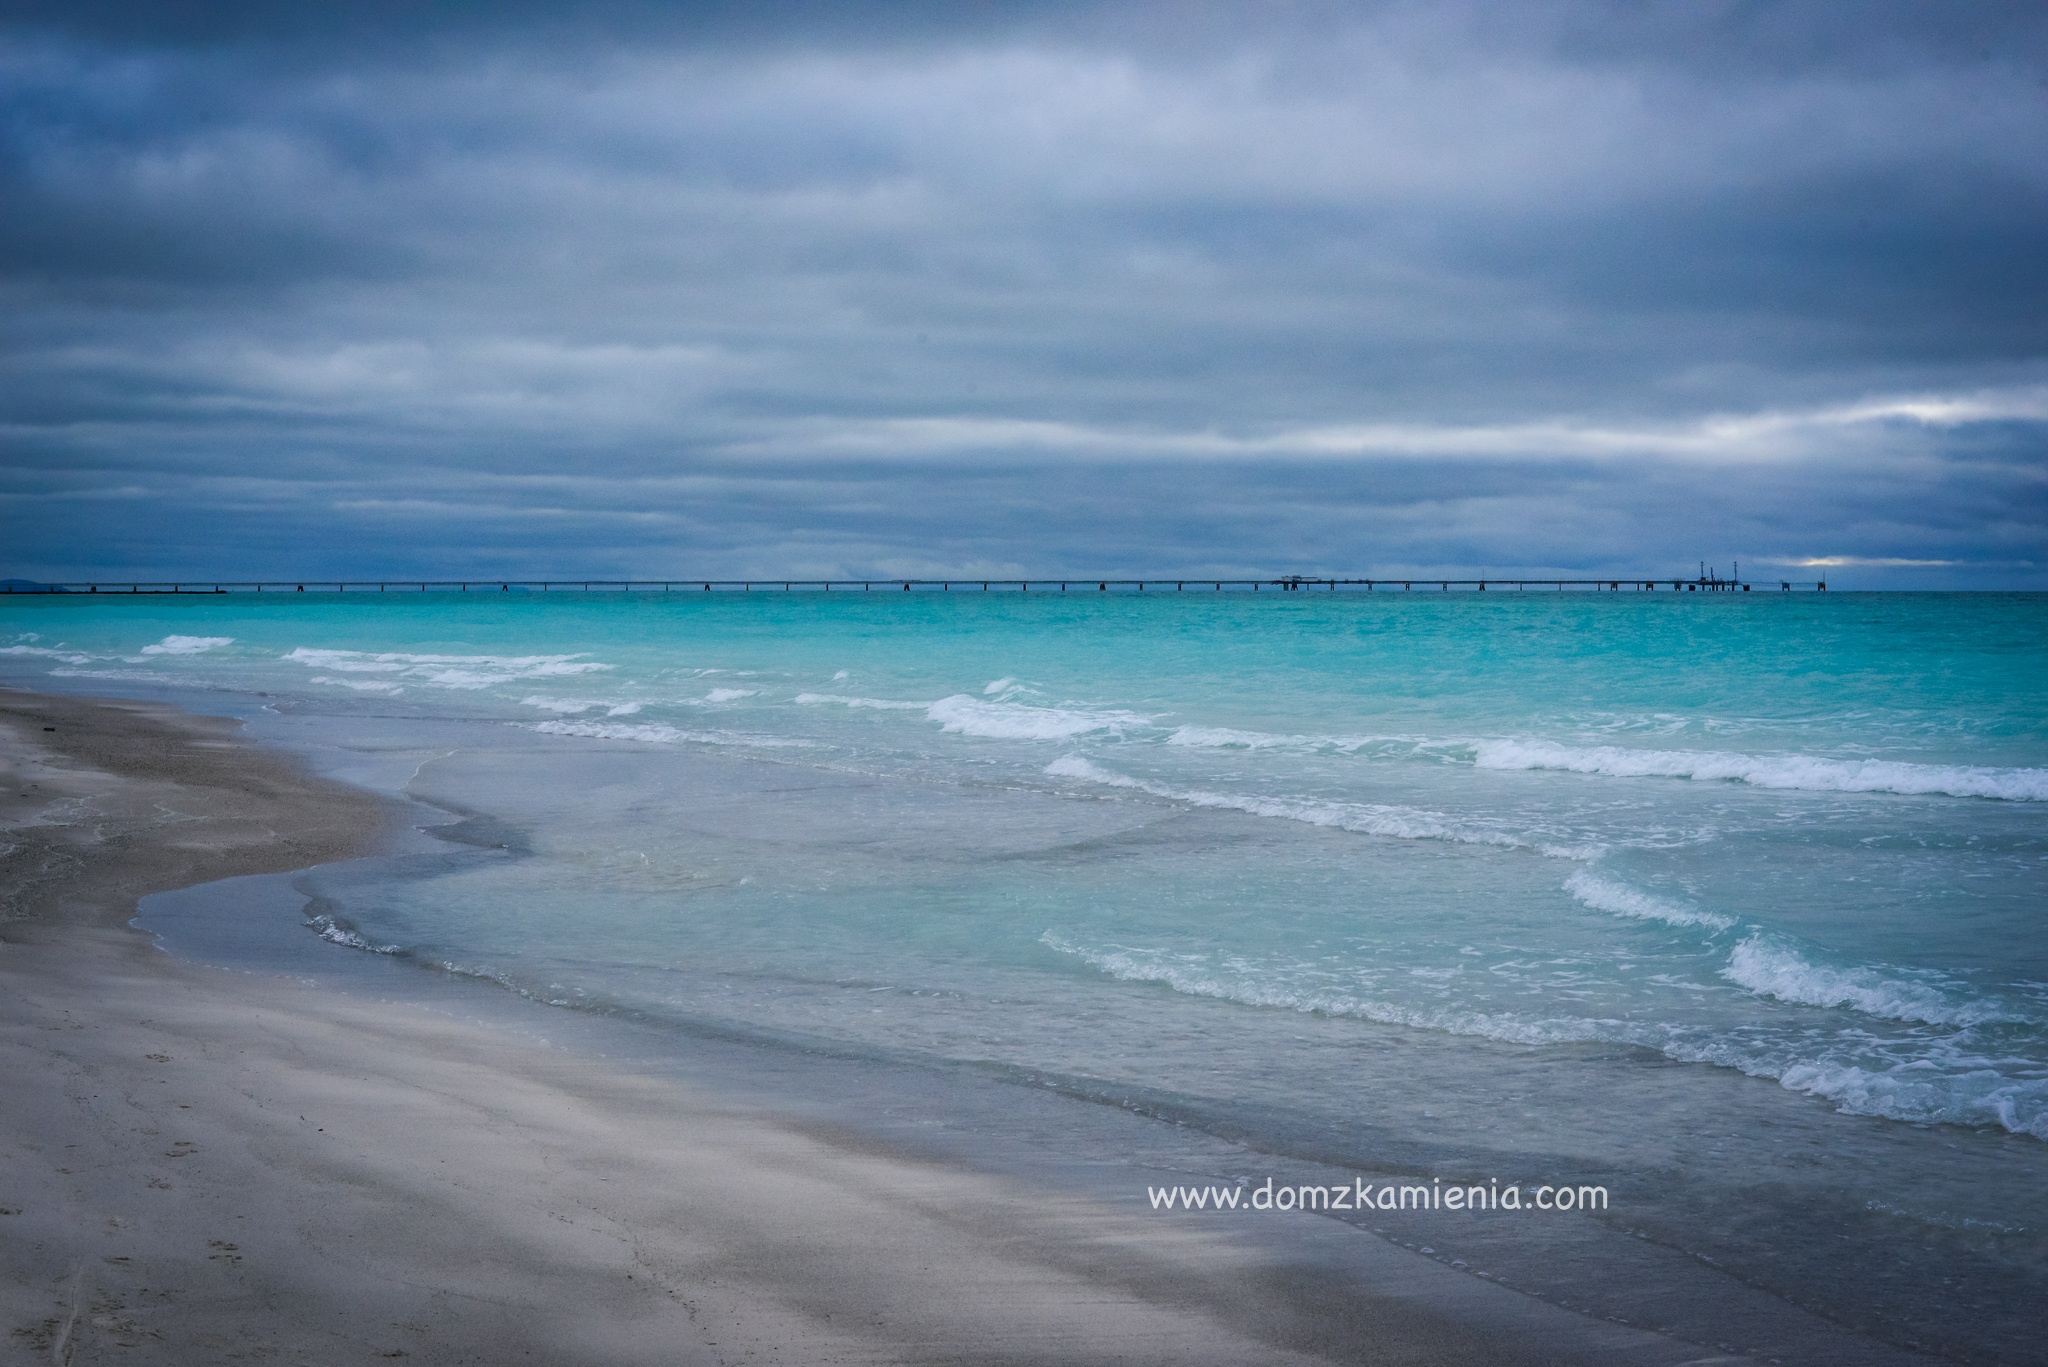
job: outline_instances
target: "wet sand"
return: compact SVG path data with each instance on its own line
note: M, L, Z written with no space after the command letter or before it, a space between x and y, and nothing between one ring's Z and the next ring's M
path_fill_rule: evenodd
M411 1357L438 1363L1696 1363L1738 1360L1681 1340L1586 1318L1449 1269L1337 1222L1301 1216L1299 1261L1214 1224L1162 1219L819 1131L769 1109L431 1012L274 977L199 967L169 957L127 924L140 895L237 875L295 869L371 850L401 817L393 808L238 739L236 725L144 704L0 692L0 1022L0 1295L7 1353L26 1361L355 1363ZM1343 1241L1343 1278L1310 1252Z

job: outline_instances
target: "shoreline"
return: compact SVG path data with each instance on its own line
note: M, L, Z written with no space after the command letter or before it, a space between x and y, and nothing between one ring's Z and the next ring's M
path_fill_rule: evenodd
M690 1085L425 1011L278 977L201 967L163 954L127 923L141 894L366 854L398 827L394 806L237 737L237 724L148 704L0 692L8 851L0 939L0 1084L13 1099L0 1122L11 1163L0 1180L0 1286L15 1350L59 1361L215 1362L245 1355L318 1363L419 1356L438 1362L1538 1362L1684 1363L1716 1360L1714 1348L1579 1315L1457 1272L1343 1223L1305 1216L1287 1226L1299 1258L1232 1228L1153 1217L820 1127ZM1921 1361L1839 1330L1844 1361Z

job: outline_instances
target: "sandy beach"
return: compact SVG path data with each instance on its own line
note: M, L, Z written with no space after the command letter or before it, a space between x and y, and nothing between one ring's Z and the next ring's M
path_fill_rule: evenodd
M144 704L9 693L0 696L6 839L0 948L0 1283L10 1356L22 1361L576 1363L1676 1363L1736 1360L1691 1342L1580 1316L1456 1271L1332 1220L1300 1216L1298 1262L1211 1223L1160 1219L899 1152L567 1049L544 1049L477 1025L292 980L181 963L127 924L140 895L237 875L297 869L372 849L398 819L394 808L238 739L235 724ZM1345 1278L1312 1255L1341 1243Z

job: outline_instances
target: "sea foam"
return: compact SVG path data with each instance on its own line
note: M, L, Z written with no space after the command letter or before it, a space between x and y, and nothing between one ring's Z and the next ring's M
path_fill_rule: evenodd
M659 723L636 724L590 721L549 721L535 724L530 729L544 734L665 744L691 743L773 749L788 748L810 748L813 743L807 740L725 731L693 731Z
M1284 966L1227 960L1217 963L1208 956L1117 946L1092 947L1075 944L1048 930L1039 941L1050 949L1073 957L1121 981L1158 984L1185 995L1214 998L1244 1005L1346 1017L1527 1045L1536 1045L1610 1039L1627 1028L1625 1022L1572 1018L1533 1019L1507 1014L1444 1008L1413 1007L1311 981L1291 982Z
M1791 1003L1823 1008L1847 1007L1875 1017L1928 1024L1966 1026L2017 1019L1992 1003L1958 999L1935 982L1931 974L1866 965L1837 967L1814 962L1781 937L1758 933L1736 945L1721 975L1745 989Z
M402 953L402 946L394 944L380 944L370 941L349 923L329 914L318 914L309 918L305 923L323 939L341 946L381 955L396 955Z
M229 637L203 637L173 634L165 637L161 642L141 647L141 654L146 655L168 654L181 655L203 654L216 648L232 644L235 638Z
M87 678L121 680L136 682L167 683L175 682L171 676L147 670L99 669L67 668L50 669L49 674L54 677Z
M1188 748L1352 754L1367 750L1379 752L1381 757L1403 757L1429 750L1461 747L1457 742L1433 742L1410 736L1339 734L1330 735L1269 733L1222 727L1182 725L1165 738L1168 745Z
M1664 777L1741 782L1763 788L1988 798L2015 801L2048 801L2048 769L1934 765L1881 760L1838 760L1799 754L1753 755L1725 752L1673 751L1606 746L1574 747L1546 741L1490 740L1474 744L1475 763L1482 768L1501 770L1559 770L1616 777Z
M1564 887L1576 900L1593 909L1625 917L1659 921L1678 926L1704 926L1716 931L1726 930L1736 923L1733 917L1693 908L1645 893L1586 870L1580 870L1566 880Z
M536 695L522 699L521 705L568 715L576 715L595 709L604 709L607 716L624 716L639 713L643 705L636 701L614 703L601 700L572 698L561 698Z
M1377 836L1531 849L1553 857L1587 859L1598 856L1597 850L1560 846L1509 833L1457 825L1436 814L1406 807L1234 794L1182 788L1146 781L1111 771L1080 755L1066 755L1048 765L1044 772L1053 777L1075 779L1112 787L1135 790L1195 807L1230 810Z
M1929 1122L2000 1127L2009 1132L2048 1141L2048 1081L2009 1077L1983 1060L1984 1066L1937 1072L1911 1065L1890 1069L1874 1069L1833 1061L1798 1063L1784 1069L1778 1079L1782 1087L1832 1101L1841 1112L1919 1123Z
M396 694L403 691L403 685L394 682L374 680L354 680L335 678L327 676L314 676L310 683L344 687L352 690L385 694Z
M2035 1064L1977 1056L1954 1046L1932 1048L1914 1059L1884 1068L1845 1058L1829 1046L1806 1058L1768 1040L1702 1032L1664 1023L1590 1017L1528 1016L1443 1005L1399 1002L1334 981L1322 966L1120 945L1083 945L1048 929L1039 942L1118 981L1162 986L1184 995L1216 999L1252 1007L1343 1017L1530 1046L1582 1042L1626 1043L1657 1050L1675 1060L1730 1068L1832 1102L1841 1112L1910 1122L1990 1126L2048 1141L2048 1084ZM2000 1070L2017 1062L2026 1076Z
M378 674L450 689L479 690L515 680L576 675L613 669L613 665L584 659L581 654L520 656L423 654L400 652L376 652L300 647L281 657L310 667L342 673Z
M793 701L801 705L839 705L851 708L892 711L925 711L933 704L919 701L907 701L807 692L797 694Z
M926 710L927 719L939 723L944 731L986 738L1033 740L1063 740L1090 733L1121 730L1146 725L1150 719L1130 712L1079 710L989 701L958 693L930 704Z
M40 656L54 658L67 664L78 665L89 663L94 657L90 655L66 650L20 644L0 647L0 655Z

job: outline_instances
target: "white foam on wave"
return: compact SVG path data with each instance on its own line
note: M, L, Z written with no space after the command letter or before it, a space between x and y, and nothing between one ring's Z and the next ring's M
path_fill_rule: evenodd
M1269 733L1229 728L1183 725L1166 737L1166 744L1180 747L1337 753L1353 754L1365 748L1390 746L1410 751L1427 747L1430 743L1414 737L1371 735L1329 735Z
M1800 754L1754 755L1726 752L1655 750L1608 746L1574 747L1546 741L1486 740L1473 744L1477 767L1501 770L1559 770L1615 777L1667 777L1706 781L1734 781L1771 789L1939 795L2021 801L2048 801L2048 769L1939 765L1880 760L1838 760Z
M553 698L536 695L522 699L521 705L555 712L566 715L576 715L601 705L597 700L569 698Z
M171 677L155 671L125 669L85 669L68 667L49 670L51 677L93 678L160 683L175 682Z
M637 714L644 705L636 701L617 703L602 700L552 697L534 695L521 700L521 705L568 715L576 715L595 709L604 709L607 716L623 716Z
M36 656L53 658L68 664L77 665L89 663L94 658L90 655L61 649L57 649L21 644L0 647L0 655Z
M374 692L388 695L403 692L403 686L394 682L374 680L356 680L342 679L325 676L316 676L309 681L315 684L334 685L359 691Z
M1774 1042L1753 1036L1706 1035L1670 1024L1592 1017L1532 1017L1442 1005L1401 1003L1333 982L1322 964L1298 964L1117 945L1082 946L1048 929L1039 942L1120 981L1157 984L1183 994L1260 1007L1351 1018L1527 1045L1585 1042L1624 1043L1658 1050L1674 1060L1725 1067L1830 1101L1842 1112L1910 1122L1988 1126L2048 1141L2048 1082L2038 1064L1972 1053L1968 1035L1918 1045L1911 1056L1884 1067L1841 1055L1869 1038L1863 1031L1812 1054L1812 1040Z
M709 691L701 701L707 703L716 704L730 702L758 695L759 690L738 688L716 688Z
M925 702L892 700L807 692L796 695L794 702L803 705L835 704L853 708L882 710L923 711L933 705Z
M1185 747L1261 749L1274 748L1300 748L1311 738L1248 731L1219 727L1204 727L1183 725L1167 737L1166 744Z
M931 704L926 708L927 719L939 723L945 732L997 739L1061 740L1104 731L1120 731L1149 724L1149 718L1131 712L1082 710L988 701L958 693Z
M235 638L225 637L202 637L172 634L165 637L161 642L141 647L141 655L157 655L161 654L182 655L202 654L219 647L232 644Z
M983 691L984 696L996 696L1017 687L1017 682L1015 678L1007 676L990 682L984 686Z
M1677 926L1705 926L1717 932L1727 930L1735 924L1734 918L1685 906L1629 887L1586 870L1580 870L1566 880L1564 887L1576 900L1593 909L1620 916L1660 921Z
M1208 956L1125 947L1085 947L1047 931L1039 942L1122 981L1159 984L1186 995L1222 999L1244 1005L1358 1018L1380 1023L1479 1036L1516 1044L1535 1045L1607 1039L1627 1025L1623 1022L1570 1018L1538 1019L1449 1008L1419 1008L1331 989L1287 984L1271 965L1255 965L1226 959L1219 964Z
M369 941L356 930L330 915L321 914L310 917L306 924L322 938L340 946L382 955L395 955L402 952L402 946L394 944L379 944Z
M783 748L810 748L811 741L726 731L693 731L659 723L633 724L590 721L550 721L535 724L530 729L544 734L667 744L689 743L778 749Z
M1971 1050L1967 1034L1944 1041L1923 1043L1913 1056L1879 1065L1869 1058L1845 1057L1839 1047L1823 1046L1818 1056L1785 1056L1784 1052L1729 1038L1671 1040L1661 1050L1676 1060L1733 1068L1750 1076L1774 1080L1787 1089L1829 1101L1841 1112L1921 1124L1932 1123L2000 1127L2008 1132L2048 1140L2048 1080L2039 1064L2024 1059L1994 1058Z
M1872 966L1837 967L1814 963L1782 938L1759 933L1736 945L1721 976L1751 991L1791 1003L1822 1008L1848 1007L1876 1017L1935 1025L1967 1026L2017 1019L1992 1003L1957 999L1932 979L1934 975Z
M1930 1075L1928 1070L1908 1068L1876 1070L1838 1062L1798 1063L1786 1068L1778 1080L1785 1088L1833 1101L1841 1112L1919 1123L1938 1122L1971 1125L1995 1125L2009 1132L2048 1141L2048 1081L2010 1077L1991 1067Z
M610 664L586 660L581 654L520 656L454 655L395 652L375 652L301 647L282 656L286 660L338 673L382 674L444 688L477 690L516 680L577 675L613 669Z
M1306 824L1392 838L1428 840L1529 849L1553 857L1587 859L1598 857L1600 850L1553 845L1508 834L1456 825L1433 813L1404 807L1222 793L1157 784L1111 771L1080 755L1067 755L1050 763L1044 771L1048 775L1138 791L1195 807L1234 810L1251 815L1298 821Z

